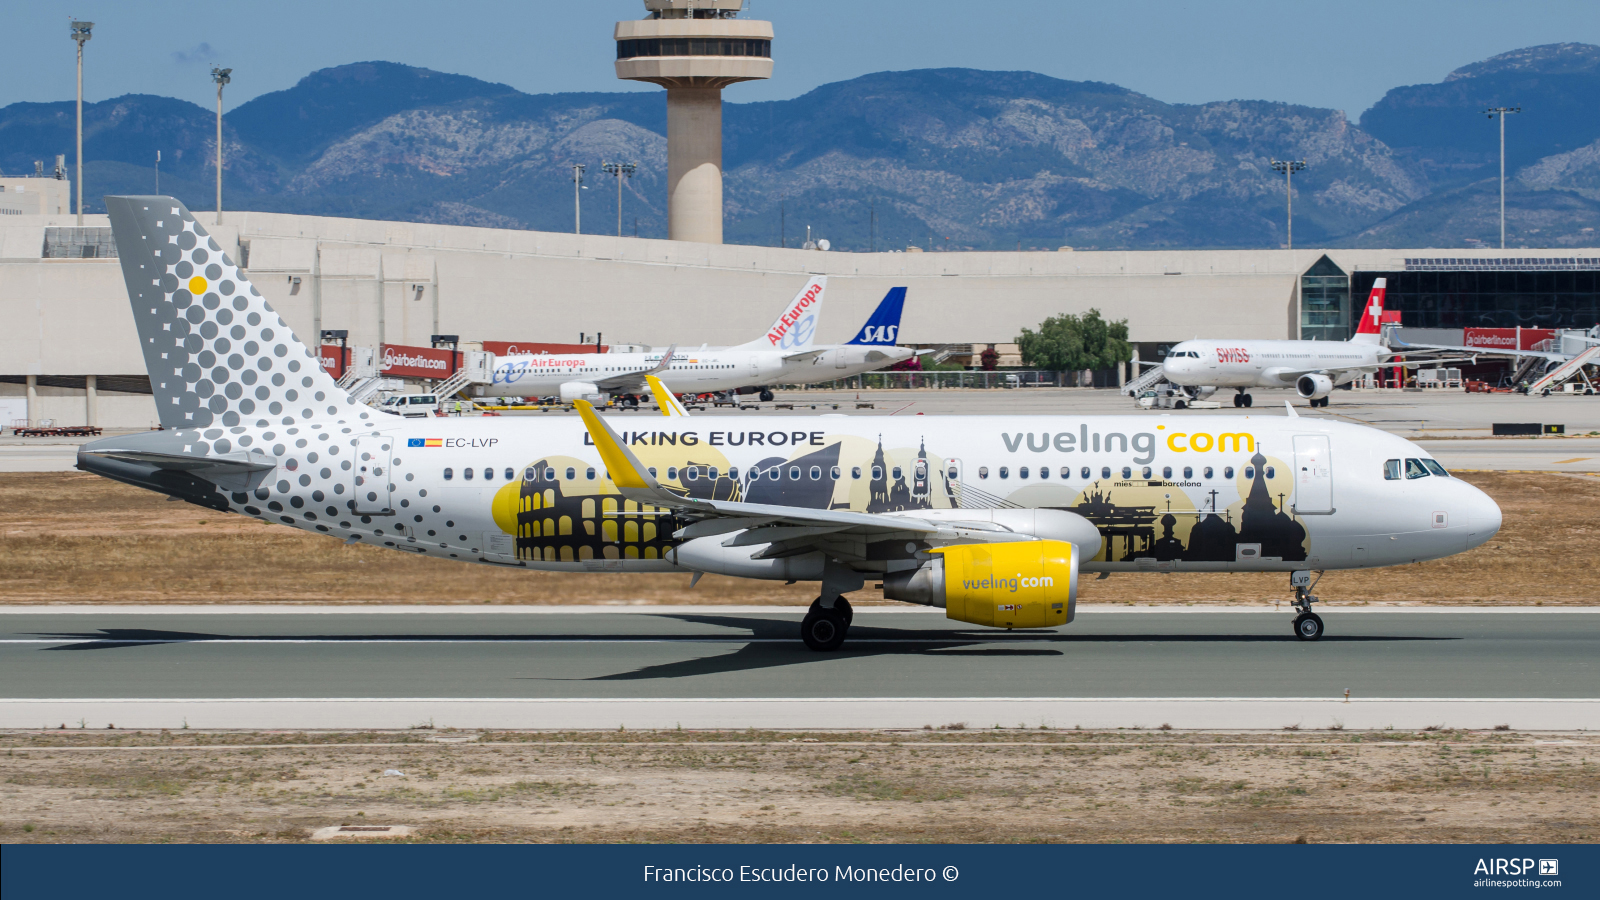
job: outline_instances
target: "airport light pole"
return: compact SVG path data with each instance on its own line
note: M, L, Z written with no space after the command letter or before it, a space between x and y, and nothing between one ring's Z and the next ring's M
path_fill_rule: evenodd
M615 163L606 161L602 163L602 171L614 176L617 180L617 236L622 237L622 223L623 177L630 178L637 171L638 163Z
M1499 132L1500 152L1500 178L1500 248L1505 250L1505 238L1506 234L1505 221L1505 118L1507 114L1521 113L1521 107L1495 107L1483 110L1487 117L1493 119L1498 116L1500 120Z
M223 153L222 113L223 109L223 87L231 81L231 68L221 68L213 67L210 74L217 87L216 144L216 224L221 225L223 221L222 190Z
M72 38L77 44L76 152L77 156L76 169L77 191L76 214L78 227L83 226L83 57L84 45L92 36L93 23L72 19L70 25Z
M572 167L573 171L572 180L574 184L574 205L575 219L574 234L581 234L581 206L579 200L579 192L583 187L583 175L587 165L574 163Z
M1287 219L1287 249L1292 250L1292 173L1306 169L1307 165L1304 161L1289 161L1271 160L1270 164L1273 171L1285 173L1286 177Z

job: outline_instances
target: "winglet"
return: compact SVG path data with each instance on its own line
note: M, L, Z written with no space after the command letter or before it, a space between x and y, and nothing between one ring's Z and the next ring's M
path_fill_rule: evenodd
M659 486L655 479L613 431L602 420L588 401L579 399L574 403L605 465L614 484L619 488L658 491Z
M655 375L646 375L645 379L654 398L663 416L689 417L689 413L667 387Z
M674 342L663 355L661 360L656 366L645 373L647 376L656 374L668 370L675 355L676 345Z
M1298 414L1290 401L1285 400L1285 403L1288 417L1295 418L1299 418Z

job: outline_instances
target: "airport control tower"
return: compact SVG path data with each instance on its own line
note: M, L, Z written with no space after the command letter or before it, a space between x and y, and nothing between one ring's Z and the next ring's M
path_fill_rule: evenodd
M773 32L771 22L737 19L744 0L644 0L649 18L616 23L617 67L618 78L652 82L668 89L668 199L669 239L721 244L723 231L721 90L736 82L770 78L772 70L771 47Z

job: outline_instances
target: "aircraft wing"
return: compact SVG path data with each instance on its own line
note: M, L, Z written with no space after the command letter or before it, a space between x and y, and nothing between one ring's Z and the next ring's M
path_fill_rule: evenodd
M786 362L791 361L800 361L809 359L814 361L833 348L829 347L820 348L807 350L786 354L780 358Z
M971 540L993 542L1036 540L1035 536L1013 532L988 522L930 521L911 515L891 515L794 507L686 497L662 487L587 401L579 400L575 404L612 480L624 497L650 507L659 507L692 521L673 535L681 540L744 531L730 539L726 546L771 545L752 558L778 558L812 551L820 541L827 539L831 552L850 557L848 535L883 537L894 535L938 541Z
M661 361L653 369L617 375L595 381L596 386L606 392L626 391L632 393L642 392L648 389L647 379L669 369L675 353L676 345L672 344L663 356Z
M1270 369L1262 374L1282 380L1293 380L1308 374L1324 374L1354 370L1372 370L1388 368L1418 368L1448 363L1461 363L1476 364L1476 357L1465 357L1461 358L1434 358L1419 360L1398 360L1390 362L1308 367L1299 369L1283 368Z
M1485 356L1535 357L1562 363L1571 357L1566 355L1547 351L1519 350L1491 348L1411 343L1406 342L1400 345L1411 350L1437 352L1441 351L1463 353Z

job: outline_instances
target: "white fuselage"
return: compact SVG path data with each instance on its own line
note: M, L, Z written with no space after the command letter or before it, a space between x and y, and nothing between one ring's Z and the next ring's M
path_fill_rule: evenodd
M1198 339L1181 342L1172 348L1162 363L1162 372L1168 382L1186 387L1291 388L1302 374L1324 372L1335 385L1347 383L1376 370L1394 354L1377 342L1276 340L1215 341Z
M1051 508L1081 515L1102 534L1102 546L1087 571L1277 571L1390 565L1457 554L1490 538L1501 524L1498 506L1474 486L1443 474L1425 474L1426 450L1391 434L1334 420L1232 415L1196 421L1167 416L1023 416L889 418L708 416L617 421L621 438L666 488L698 496L813 509L846 509L887 514L959 516L959 509ZM580 419L407 419L354 407L327 421L303 421L295 428L245 426L219 433L239 452L262 451L278 467L225 494L229 510L300 529L444 559L563 571L684 571L665 558L680 522L619 497ZM209 453L209 431L178 429L140 440L180 443L186 452ZM119 437L84 446L79 466L101 471L91 454ZM1386 460L1422 473L1415 478L1386 478Z
M669 368L656 374L674 393L708 393L776 383L809 383L834 380L888 366L914 355L912 350L891 346L859 345L827 345L797 355L795 351L728 348L677 351ZM665 353L659 351L647 353L608 353L510 356L496 358L491 383L474 387L475 396L543 397L560 394L562 384L579 383L593 384L635 373L642 374L657 368Z

